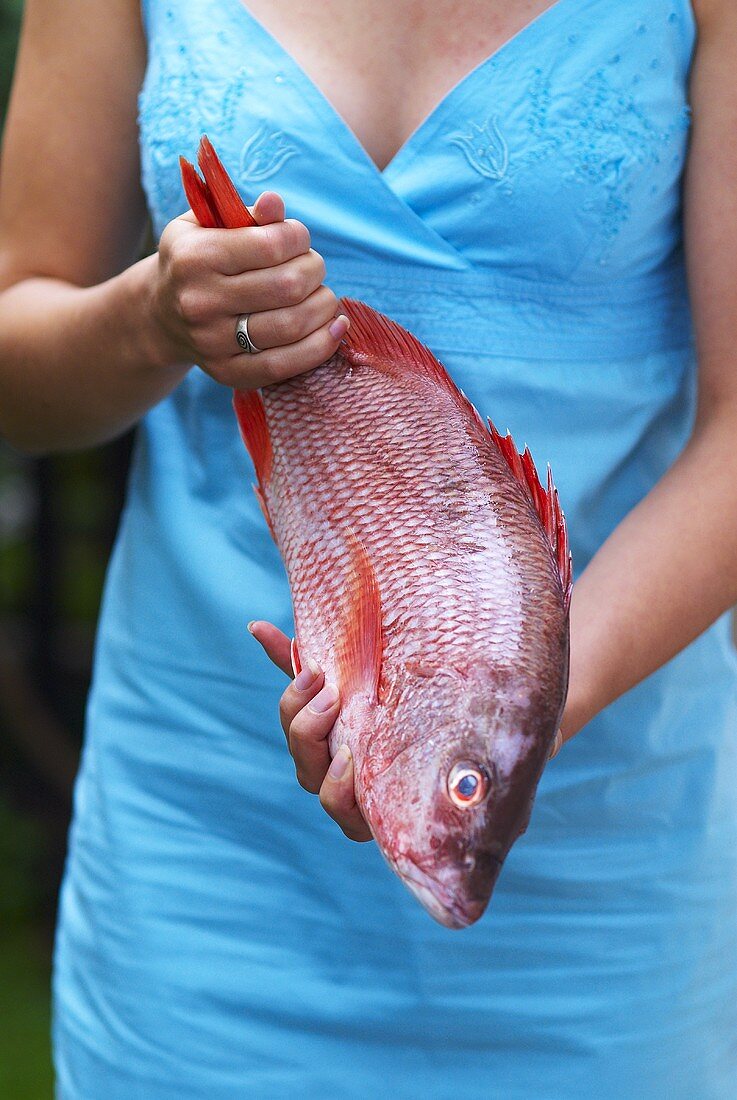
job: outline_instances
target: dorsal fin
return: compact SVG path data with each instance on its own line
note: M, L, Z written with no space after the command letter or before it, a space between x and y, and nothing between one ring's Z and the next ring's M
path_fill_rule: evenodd
M409 368L415 373L423 375L455 393L459 392L444 368L427 347L400 325L363 302L347 298L341 298L341 308L350 319L351 325L342 342L340 351L349 361L385 368L395 364Z
M263 401L258 391L234 390L233 403L243 441L253 462L258 482L253 488L273 538L277 542L274 528L269 512L265 494L270 482L273 458L272 446Z
M564 517L549 467L547 490L541 483L529 449L519 452L510 434L502 438L490 420L488 432L475 407L454 383L443 366L426 346L401 326L364 303L343 298L340 304L352 323L341 345L341 353L352 362L384 369L392 364L401 365L433 381L445 389L469 414L485 435L489 436L505 460L512 474L525 490L538 515L549 542L560 576L566 608L569 602L572 583L572 565Z
M572 584L572 558L570 553L565 520L549 464L547 470L547 488L543 487L528 447L519 453L510 432L503 438L489 418L489 435L503 457L512 473L526 491L538 515L549 542L560 577L563 590L565 608L569 606Z

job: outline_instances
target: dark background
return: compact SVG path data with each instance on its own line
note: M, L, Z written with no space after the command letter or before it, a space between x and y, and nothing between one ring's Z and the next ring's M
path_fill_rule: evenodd
M95 623L104 571L124 491L130 440L125 439L91 452L37 459L20 456L0 441L0 1100L48 1100L52 1095L49 1032L49 974L57 890L63 865L73 780L78 758ZM23 0L0 0L0 112L5 113Z

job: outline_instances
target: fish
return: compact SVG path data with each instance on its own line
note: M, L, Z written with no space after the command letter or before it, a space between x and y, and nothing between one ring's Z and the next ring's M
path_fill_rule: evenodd
M353 755L356 800L386 861L433 918L450 929L467 928L483 915L510 847L528 825L537 786L558 730L567 692L572 562L565 519L550 469L543 485L528 447L519 452L513 438L483 419L432 352L410 332L366 303L343 297L339 307L350 319L349 331L327 363L263 390L234 390L233 403L241 434L254 466L256 496L287 571L296 625L291 657L296 674L306 656L314 658L340 691L342 709L328 740L331 756L345 743ZM183 183L193 211L203 226L240 227L255 223L206 136L199 147L200 174L183 159Z

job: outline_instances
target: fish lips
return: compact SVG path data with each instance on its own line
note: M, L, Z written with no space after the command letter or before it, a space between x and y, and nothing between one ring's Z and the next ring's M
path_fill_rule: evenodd
M483 858L484 868L471 867L455 868L451 875L432 874L407 856L399 856L391 860L393 868L408 888L432 917L442 925L450 929L460 929L470 926L482 916L488 904L502 865L502 860L489 855ZM442 877L451 878L451 882L444 882Z

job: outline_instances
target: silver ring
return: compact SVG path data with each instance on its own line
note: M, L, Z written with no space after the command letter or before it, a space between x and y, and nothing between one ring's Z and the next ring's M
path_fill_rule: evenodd
M241 314L238 319L235 332L237 343L242 350L249 354L254 354L258 353L262 350L255 345L251 339L248 332L248 321L251 314Z

